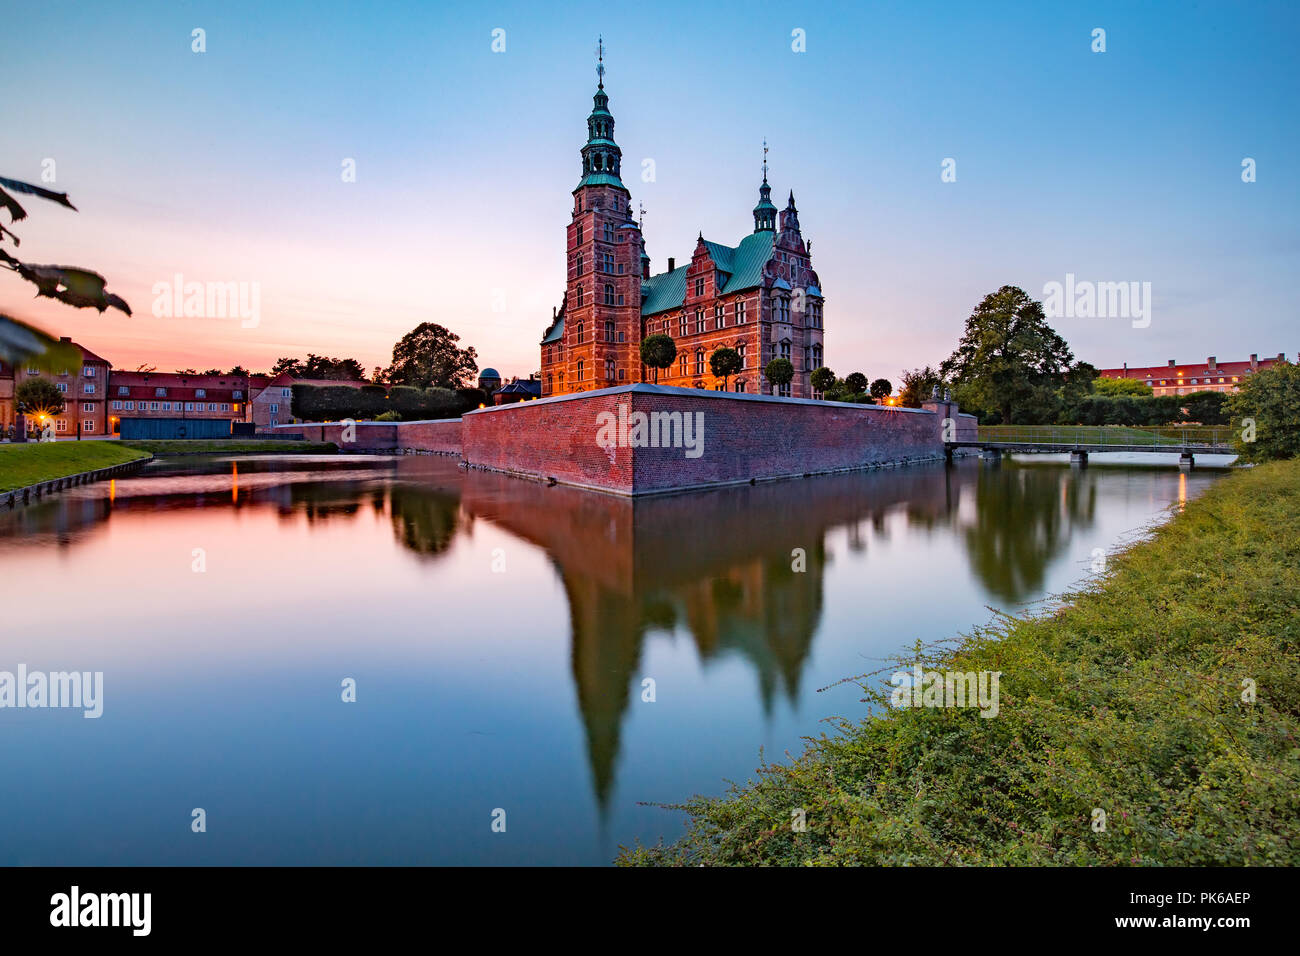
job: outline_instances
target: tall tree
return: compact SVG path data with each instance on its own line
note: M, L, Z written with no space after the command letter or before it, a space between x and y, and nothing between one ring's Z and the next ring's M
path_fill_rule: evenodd
M830 392L836 382L836 377L833 371L828 367L822 366L812 371L810 375L810 382L813 388L824 395Z
M659 370L670 368L677 356L677 347L673 339L664 333L657 333L647 336L642 342L640 348L640 357L643 364L654 370L654 380L657 384Z
M293 377L304 377L304 368L303 364L300 360L290 357L280 357L271 368L270 376L275 377L282 373L286 373Z
M889 380L884 378L878 378L870 384L869 392L873 398L878 402L892 394L893 386Z
M1018 412L1033 418L1056 412L1043 406L1054 405L1057 393L1074 358L1065 340L1047 324L1042 305L1015 286L1004 286L984 298L968 318L962 338L953 354L940 365L940 374L951 381L964 405L987 416L995 412L1003 423L1013 423Z
M15 401L23 410L25 414L53 416L63 412L65 405L65 397L54 382L39 377L27 379L18 385L14 394Z
M461 338L439 324L424 322L407 334L393 347L392 362L386 372L389 384L426 388L431 387L456 388L466 386L478 370L477 357L474 347L463 349L457 345Z
M844 382L846 387L851 394L856 394L864 392L868 390L868 380L866 375L861 372L854 372L845 377Z

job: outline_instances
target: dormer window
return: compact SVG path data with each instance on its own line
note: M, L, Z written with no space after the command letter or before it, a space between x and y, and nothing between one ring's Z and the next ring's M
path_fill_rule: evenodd
M702 276L695 280L695 293L696 297L705 295L705 280Z

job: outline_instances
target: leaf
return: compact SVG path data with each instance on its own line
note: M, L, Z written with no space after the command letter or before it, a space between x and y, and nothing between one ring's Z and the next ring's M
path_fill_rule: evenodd
M79 351L69 343L64 343L34 327L4 314L0 314L0 361L14 367L22 365L53 373L80 366L81 359Z
M16 192L34 195L56 202L72 210L77 211L68 198L67 193L58 193L44 188L20 181L0 177L0 185Z
M26 212L18 202L3 189L0 189L0 205L9 210L12 222L16 222L26 218Z
M79 308L93 307L102 312L110 306L117 308L129 315L131 311L126 302L117 296L106 292L104 277L92 271L80 268L51 265L34 265L18 262L16 267L19 275L38 286L38 297L50 297ZM12 257L5 257L12 262Z

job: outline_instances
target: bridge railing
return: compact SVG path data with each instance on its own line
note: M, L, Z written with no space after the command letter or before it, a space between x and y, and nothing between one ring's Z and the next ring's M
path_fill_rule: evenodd
M1228 426L1107 426L979 426L978 441L993 443L1058 445L1086 448L1093 446L1169 446L1171 450L1205 448L1231 445L1233 429Z

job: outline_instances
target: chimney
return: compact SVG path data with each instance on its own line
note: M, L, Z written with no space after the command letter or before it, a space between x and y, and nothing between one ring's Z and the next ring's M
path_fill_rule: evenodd
M69 343L73 340L68 336L64 336L60 338L60 342L65 343Z
M670 256L667 260L667 266L669 273L675 269L675 258Z
M1285 357L1285 353L1279 353L1277 359L1278 363L1282 363L1286 361Z
M1176 364L1174 359L1169 359L1168 362L1168 367L1173 368Z
M1256 353L1252 353L1250 356L1250 363L1252 371L1258 369L1258 357Z
M1207 363L1210 370L1213 371L1217 369L1217 361L1215 356L1208 356Z

